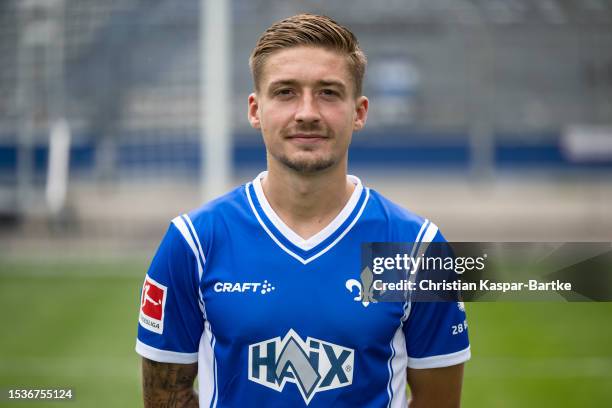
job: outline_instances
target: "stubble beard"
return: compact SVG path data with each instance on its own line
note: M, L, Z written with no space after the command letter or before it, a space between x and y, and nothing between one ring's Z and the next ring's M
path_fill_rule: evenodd
M300 157L302 152L316 154L310 148L305 148L304 150L296 155L298 157L291 157L283 152L273 157L287 168L301 174L314 174L328 169L337 164L338 159L333 156L333 152L321 157ZM296 132L305 132L325 134L325 130L317 124L307 125L303 125L297 127Z
M320 172L328 169L334 166L338 162L333 157L309 159L304 157L303 159L297 158L293 159L283 154L277 157L277 160L286 167L298 173L305 174L311 174Z

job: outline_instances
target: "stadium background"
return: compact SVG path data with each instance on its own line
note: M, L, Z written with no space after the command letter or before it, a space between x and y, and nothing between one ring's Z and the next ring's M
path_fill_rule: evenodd
M171 218L205 199L201 136L210 107L202 103L207 90L204 69L207 63L205 7L227 5L227 19L221 22L228 37L228 119L229 149L227 187L251 179L264 165L263 143L246 121L246 98L251 89L247 60L256 38L271 22L302 11L328 14L354 30L370 60L364 89L372 104L367 129L354 137L349 169L371 186L439 225L451 241L612 241L612 2L608 0L438 0L324 1L236 0L229 2L137 0L5 0L0 3L0 306L3 328L0 337L0 388L73 387L77 406L138 406L140 397L138 356L133 352L140 284L150 259ZM474 356L466 367L463 402L466 407L570 406L603 406L612 399L611 303L476 303L467 305Z

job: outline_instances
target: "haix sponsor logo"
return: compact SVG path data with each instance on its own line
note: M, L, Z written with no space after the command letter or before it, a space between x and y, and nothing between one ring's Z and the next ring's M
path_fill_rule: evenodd
M149 330L159 334L163 334L163 327L164 313L166 298L167 287L146 276L143 286L141 296L141 306L139 320L141 326Z
M325 341L309 337L304 341L292 328L282 339L278 337L257 343L249 346L248 379L282 393L287 382L295 383L306 404L310 402L316 393L347 386L352 384L354 367L354 350Z
M276 290L275 286L268 282L268 280L264 280L264 282L218 282L213 285L213 291L220 293L256 293L264 295Z

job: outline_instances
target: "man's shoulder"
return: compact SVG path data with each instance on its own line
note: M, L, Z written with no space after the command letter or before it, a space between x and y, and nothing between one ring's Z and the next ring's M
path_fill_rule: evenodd
M215 217L222 216L239 208L243 207L246 203L245 185L241 185L224 194L198 207L187 212L188 217L194 222L203 219L208 219L211 217Z
M368 219L376 223L384 223L390 233L390 237L398 241L411 241L426 235L429 240L441 241L445 239L439 232L438 227L431 221L411 211L374 190L370 189L371 208Z
M248 202L245 191L245 184L237 187L225 194L205 203L198 207L176 216L171 223L180 230L191 231L194 233L207 235L213 232L218 225L229 222L234 223L241 219L248 209Z
M394 222L404 224L412 224L420 226L426 221L423 217L411 211L374 190L370 188L370 199L374 207L374 214L376 214L380 217L383 217L390 222Z

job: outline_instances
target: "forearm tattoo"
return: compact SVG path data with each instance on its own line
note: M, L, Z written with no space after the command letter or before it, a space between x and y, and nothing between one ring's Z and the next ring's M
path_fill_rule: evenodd
M144 408L169 408L198 407L198 396L194 389L194 381L197 374L197 364L183 364L161 363L144 358L142 362L143 390Z

